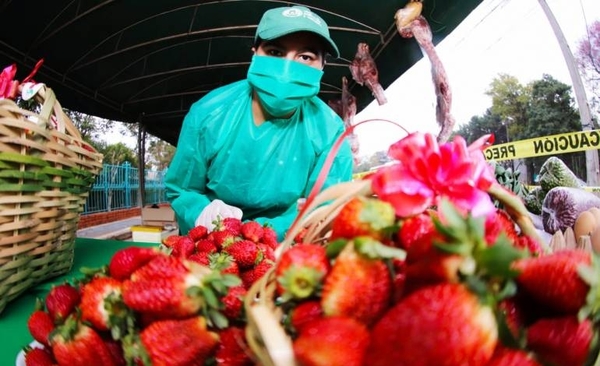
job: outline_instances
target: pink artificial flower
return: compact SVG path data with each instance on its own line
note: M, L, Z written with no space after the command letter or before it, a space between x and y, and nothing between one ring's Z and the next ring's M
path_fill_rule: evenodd
M388 153L390 157L397 159L398 163L381 169L372 176L372 190L380 199L390 202L395 208L398 217L409 217L420 213L432 206L437 206L443 197L454 204L456 208L465 213L469 212L474 216L486 216L495 210L493 203L487 191L495 180L495 175L490 165L486 162L482 151L490 141L491 136L487 135L474 142L471 146L467 146L465 140L460 136L455 137L453 141L439 145L433 135L416 132L409 135L391 146Z
M16 63L4 68L0 75L0 98L14 98L14 95L11 95L14 93L13 80L16 74Z

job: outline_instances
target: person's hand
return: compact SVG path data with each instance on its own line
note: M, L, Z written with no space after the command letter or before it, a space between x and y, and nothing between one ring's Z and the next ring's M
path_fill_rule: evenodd
M195 222L195 226L201 225L206 227L209 231L209 232L213 230L215 226L214 222L219 216L221 219L228 218L232 218L241 219L243 214L242 210L234 206L229 205L220 200L217 199L212 201L209 205L207 205L196 220Z

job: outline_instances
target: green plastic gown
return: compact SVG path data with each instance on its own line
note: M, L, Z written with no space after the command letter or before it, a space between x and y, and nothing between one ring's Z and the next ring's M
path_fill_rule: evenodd
M175 155L166 174L166 194L176 214L181 234L185 234L192 228L201 211L214 199L220 199L226 203L240 208L243 212L243 220L253 220L263 223L267 222L273 226L281 241L298 213L297 199L308 196L335 141L344 131L343 122L336 113L317 97L307 99L290 119L272 119L257 127L253 122L251 107L251 88L246 79L214 90L193 105L184 120ZM346 140L341 146L322 189L334 184L351 180L353 162L350 147Z

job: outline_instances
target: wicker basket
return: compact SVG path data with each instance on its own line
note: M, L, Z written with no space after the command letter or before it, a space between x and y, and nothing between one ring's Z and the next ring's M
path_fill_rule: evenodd
M37 113L20 108L11 99L0 100L0 313L7 303L32 286L48 279L68 272L72 267L77 226L92 184L102 168L102 155L84 141L72 122L63 111L52 90L42 87L35 96L35 101L41 104L41 111Z
M274 268L273 268L252 286L245 299L245 308L247 317L246 338L257 360L258 364L266 366L292 366L296 365L294 357L291 338L286 333L281 323L283 312L275 303L275 290L276 286ZM309 213L298 218L292 226L288 235L281 244L277 253L278 257L293 244L293 239L303 228L307 228L303 242L321 243L325 245L330 235L330 224L346 202L357 196L372 196L370 179L339 184L331 187L316 196L303 212ZM496 183L490 188L489 193L504 204L506 210L524 233L542 242L522 202L514 195Z

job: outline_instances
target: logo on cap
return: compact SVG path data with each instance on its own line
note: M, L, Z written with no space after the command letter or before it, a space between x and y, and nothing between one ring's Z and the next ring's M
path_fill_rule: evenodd
M295 8L290 8L282 11L282 15L286 17L294 18L297 17L304 17L310 20L319 26L322 26L321 21L318 17L309 10L303 10Z

